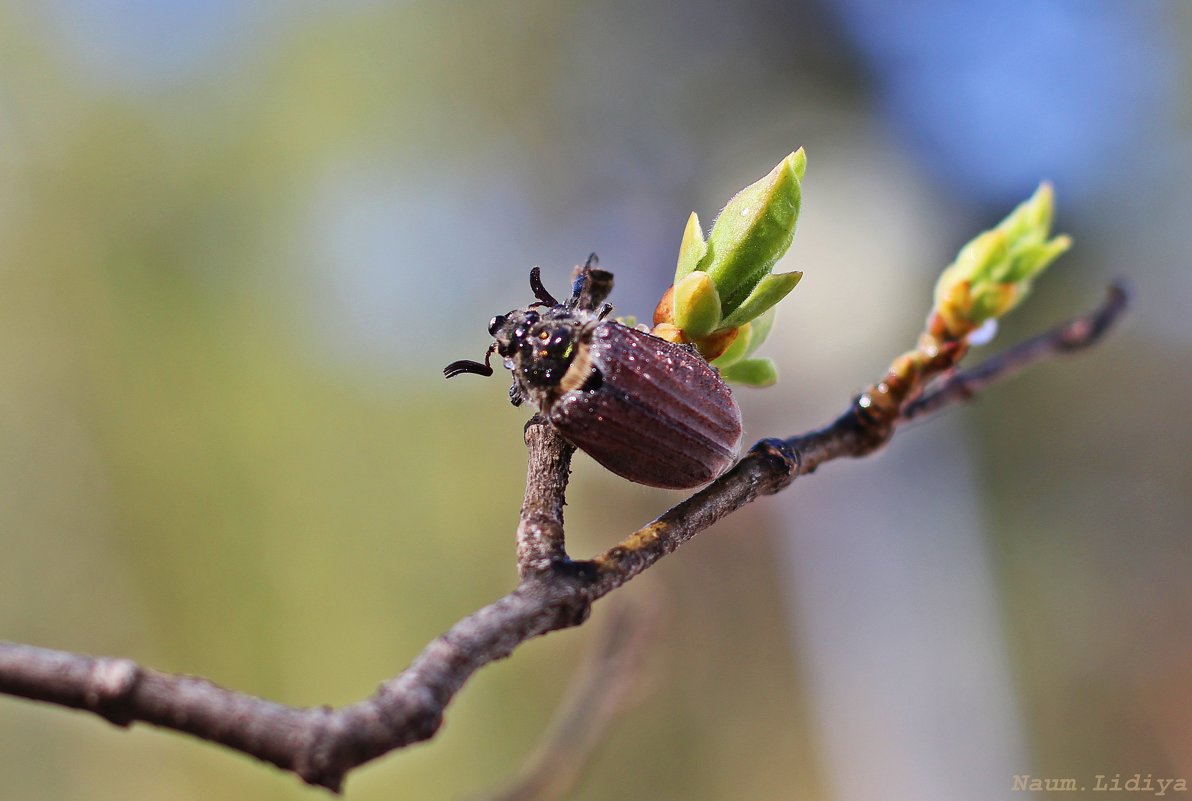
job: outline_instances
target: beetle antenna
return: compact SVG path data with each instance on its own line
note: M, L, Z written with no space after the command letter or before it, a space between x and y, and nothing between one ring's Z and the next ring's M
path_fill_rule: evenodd
M539 266L534 266L530 272L530 286L536 298L543 304L551 306L559 305L559 302L546 289L543 285L541 279Z
M493 375L493 369L490 364L490 358L496 347L496 343L492 344L486 352L483 363L470 360L458 360L446 366L443 371L446 378L450 378L465 373L475 374L487 377Z
M592 252L585 263L584 268L585 271L598 267L599 263L599 256L594 252Z

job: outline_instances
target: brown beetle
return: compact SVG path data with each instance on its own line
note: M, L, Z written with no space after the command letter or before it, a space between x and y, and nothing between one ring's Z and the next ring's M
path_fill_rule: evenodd
M599 275L611 289L611 273L585 268L576 281L571 298L560 304L542 285L538 268L531 270L530 284L538 303L492 318L488 331L494 338L483 363L467 360L455 361L443 370L447 378L463 373L492 376L491 357L495 351L514 375L509 397L515 406L530 400L564 437L613 472L634 482L658 487L682 489L703 485L724 472L735 460L742 434L740 411L726 382L692 347L672 343L605 318L612 310L607 303L594 313L580 308L580 298L593 296L589 282Z

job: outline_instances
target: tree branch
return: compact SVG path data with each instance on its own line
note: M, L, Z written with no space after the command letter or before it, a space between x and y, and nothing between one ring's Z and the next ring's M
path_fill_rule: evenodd
M526 436L530 459L526 494L518 531L518 560L522 580L512 592L455 624L425 648L412 664L366 700L339 709L289 707L219 687L204 679L151 671L124 659L99 658L0 641L0 692L93 712L120 726L140 720L221 744L294 772L306 781L338 792L348 771L389 751L433 737L452 698L476 669L507 656L527 639L584 622L592 602L608 594L720 519L762 495L773 494L833 458L866 456L883 446L901 423L943 410L1036 362L1095 344L1120 319L1127 306L1124 289L1113 286L1103 306L994 357L969 372L948 372L949 363L940 361L937 383L884 416L873 413L873 393L887 391L885 381L857 397L843 415L823 428L791 438L761 440L727 473L591 561L569 561L564 550L562 512L571 448L538 417L529 421Z
M525 424L525 440L529 454L528 461L526 489L517 532L517 557L521 578L548 571L552 563L567 560L564 542L563 514L564 496L569 477L571 457L576 449L538 414Z

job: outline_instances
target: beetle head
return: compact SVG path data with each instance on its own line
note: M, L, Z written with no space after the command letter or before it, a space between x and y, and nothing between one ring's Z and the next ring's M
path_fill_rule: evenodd
M490 324L490 333L494 335L496 352L503 358L505 366L528 385L538 388L548 388L558 383L574 358L579 331L583 322L563 304L539 311L535 309L513 310L506 315L494 317Z
M464 373L490 376L494 373L489 361L495 351L502 359L505 367L513 371L515 379L510 396L515 405L520 404L528 391L555 389L576 356L581 329L591 321L603 319L612 309L604 303L597 314L576 309L582 301L601 302L611 288L611 274L594 268L595 258L593 254L575 282L572 295L566 302L560 303L542 286L539 268L535 267L530 271L530 286L537 300L527 308L514 310L490 319L488 330L494 341L486 353L483 363L467 360L455 361L443 370L448 378Z

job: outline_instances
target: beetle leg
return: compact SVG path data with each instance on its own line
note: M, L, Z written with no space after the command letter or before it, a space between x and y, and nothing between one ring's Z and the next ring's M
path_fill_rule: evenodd
M525 400L525 396L519 384L515 381L511 386L509 390L510 403L516 407L521 405Z
M540 275L540 268L536 266L530 270L530 286L536 298L544 305L555 306L560 304L545 288L542 283Z
M488 377L494 374L490 362L491 356L497 346L494 342L486 352L483 363L470 360L459 360L451 363L444 368L445 377L450 378L463 373L475 374Z
M597 315L596 320L602 320L606 317L612 312L613 308L612 304L604 303L600 309Z

